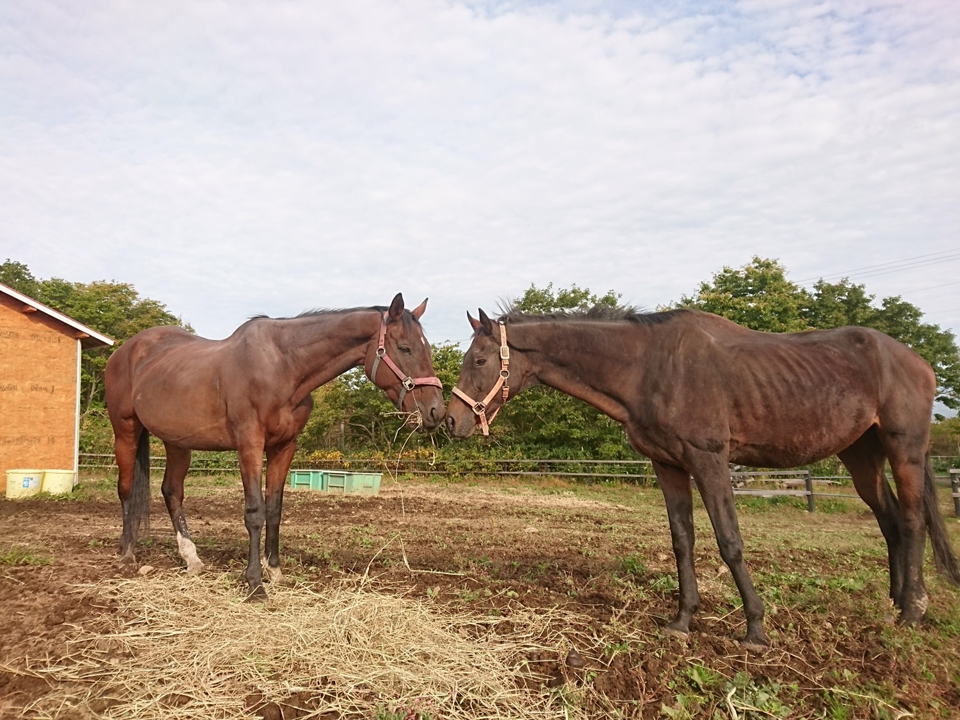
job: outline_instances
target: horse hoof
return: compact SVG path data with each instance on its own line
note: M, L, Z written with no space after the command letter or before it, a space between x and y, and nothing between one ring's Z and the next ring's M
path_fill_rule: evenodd
M683 641L687 640L689 636L689 632L667 625L662 630L662 634L667 637L676 638Z
M282 581L283 575L279 566L274 568L269 565L266 565L265 570L266 580L273 584L277 584Z
M927 598L924 596L921 600L913 604L902 610L897 623L904 626L910 626L918 624L922 621L925 615L928 603Z
M138 566L134 558L125 557L120 559L119 566L119 571L122 576L127 577L135 577L138 572Z
M746 640L746 639L741 642L741 646L746 650L750 652L763 654L770 650L770 644L765 640L759 641L761 642Z
M246 598L246 602L265 602L267 599L267 594L262 584L261 584L251 590Z
M204 566L203 562L199 560L194 561L196 562L188 562L186 571L188 575L195 575L199 574Z

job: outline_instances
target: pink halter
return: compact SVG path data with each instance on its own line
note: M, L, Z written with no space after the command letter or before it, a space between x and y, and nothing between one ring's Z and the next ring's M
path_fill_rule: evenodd
M385 336L389 311L384 311L381 320L376 356L370 374L370 378L374 383L381 360L389 367L401 382L401 389L397 405L402 411L402 405L405 394L418 386L427 385L434 386L442 389L442 382L436 376L416 378L412 378L404 373L386 353L385 346Z
M495 418L500 409L499 407L493 412L488 421L485 410L489 403L502 388L502 395L504 404L509 397L509 387L507 382L509 377L509 365L510 355L504 322L498 322L501 333L501 345L500 350L501 368L498 379L493 388L482 401L477 401L455 386L451 392L466 403L478 417L483 436L489 436L489 425Z

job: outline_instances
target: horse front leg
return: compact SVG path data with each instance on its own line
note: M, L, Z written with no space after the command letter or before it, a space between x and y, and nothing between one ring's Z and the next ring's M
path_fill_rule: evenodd
M693 523L691 482L689 473L681 468L654 462L653 466L666 502L673 548L678 572L679 592L679 605L678 612L674 620L666 626L664 633L684 637L688 635L692 618L697 611L700 603L693 557L695 539Z
M741 644L749 650L765 650L769 645L763 630L764 607L753 585L743 555L743 542L736 513L733 491L726 454L718 454L695 450L689 453L693 475L714 529L721 557L727 565L741 595L747 626L746 636Z
M184 482L191 460L191 450L180 448L165 443L166 453L166 466L161 490L168 510L176 537L180 555L187 565L187 573L196 574L202 569L203 564L197 556L196 547L188 530L183 510Z
M245 576L248 584L249 600L266 600L266 593L262 584L262 568L260 560L260 544L261 534L265 521L265 508L262 490L263 442L258 443L247 443L242 445L238 452L245 499L245 523L249 536L249 547L248 564Z
M266 495L266 532L265 543L266 571L269 582L279 582L282 577L279 552L279 528L281 521L283 496L286 478L296 447L296 442L293 440L282 445L267 448Z

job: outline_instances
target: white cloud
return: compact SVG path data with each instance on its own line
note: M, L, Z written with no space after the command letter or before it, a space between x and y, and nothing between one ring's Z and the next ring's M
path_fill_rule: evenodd
M960 223L960 63L953 48L960 20L947 3L747 2L731 5L662 3L639 10L629 3L461 4L422 1L402 3L9 3L0 9L0 254L25 262L39 276L129 281L191 322L202 335L225 336L250 313L289 315L311 307L385 303L400 289L411 303L432 297L426 323L431 340L466 338L464 311L548 282L622 292L627 300L649 307L675 300L725 265L741 265L756 254L780 258L798 279L956 247ZM871 278L866 287L879 295L902 293L943 325L960 329L958 286L911 296L911 290L950 282L956 263Z

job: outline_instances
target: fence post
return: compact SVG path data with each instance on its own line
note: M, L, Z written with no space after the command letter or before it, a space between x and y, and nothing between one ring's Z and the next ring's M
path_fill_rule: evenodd
M949 471L951 487L951 491L956 517L960 518L960 469L950 469Z
M813 513L815 510L813 490L812 474L810 470L807 468L804 478L806 487L808 512Z

